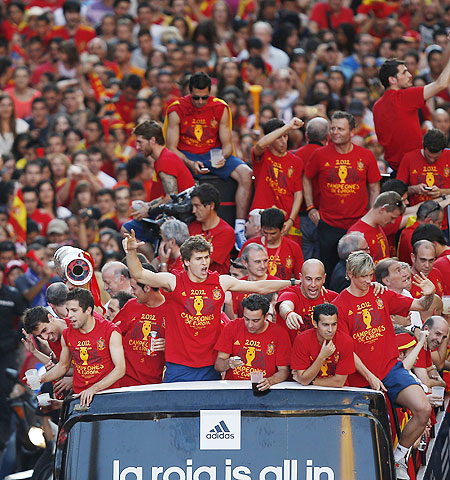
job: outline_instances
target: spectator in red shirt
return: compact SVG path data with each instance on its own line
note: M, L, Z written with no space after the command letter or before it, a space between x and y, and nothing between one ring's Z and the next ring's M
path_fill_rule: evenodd
M297 243L282 235L281 231L285 222L285 217L283 212L276 208L268 208L261 213L261 228L262 236L252 238L244 243L241 253L249 243L259 243L265 247L269 256L268 261L268 273L282 279L298 278L303 264L303 256L301 248Z
M269 300L259 294L252 294L243 300L242 304L243 310L243 318L238 318L225 327L215 346L215 350L218 352L215 367L218 372L225 373L225 379L234 380L249 380L251 371L261 370L264 376L263 381L257 385L258 390L263 391L268 390L271 386L286 380L289 375L290 354L291 350L290 342L287 334L282 327L268 321L267 316L270 306Z
M333 387L343 387L347 380L347 376L355 372L353 343L352 339L344 333L337 331L338 319L338 310L334 304L324 303L315 307L312 321L314 328L306 331L297 336L293 345L291 365L294 380L303 385L313 385Z
M441 298L443 294L443 280L439 270L433 268L436 257L436 248L434 244L427 240L418 240L413 245L413 251L411 255L412 269L413 274L422 274L434 284L436 290L436 294ZM413 283L410 292L413 298L418 298L422 295L420 289Z
M381 67L379 73L380 80L385 89L383 96L375 103L373 110L376 134L379 142L385 149L385 158L394 170L398 170L404 154L408 152L422 147L422 133L417 110L425 108L425 102L449 86L450 80L450 61L446 66L436 81L422 87L412 87L412 76L406 66L404 61L396 59L387 59Z
M295 117L286 124L281 120L274 118L264 124L264 135L256 144L252 151L253 170L255 174L255 193L251 209L276 207L285 212L285 222L282 229L282 235L288 235L293 240L299 241L300 234L299 211L303 199L302 184L303 163L300 158L287 151L288 132L303 127L303 121Z
M363 233L369 247L371 255L375 263L390 256L388 240L382 228L395 221L396 218L402 215L405 210L405 206L400 195L395 192L391 191L380 194L376 199L372 208L359 220L349 228L348 232L357 231Z
M27 213L27 217L35 221L39 225L40 234L44 236L47 235L47 230L48 224L52 221L52 217L47 213L41 211L38 207L39 200L37 190L33 187L29 186L25 186L22 190L22 196L25 207Z
M217 211L220 205L220 196L218 191L214 186L205 183L196 187L191 194L192 207L196 220L189 225L189 233L192 235L202 234L212 245L213 249L211 256L211 270L224 274L229 272L230 253L234 245L234 230L224 220L219 217Z
M354 23L353 12L350 8L342 6L342 0L328 0L328 2L319 2L315 4L310 14L309 30L316 35L320 30L336 30L339 25L343 23Z
M412 247L411 240L412 236L419 225L426 224L434 224L440 229L442 225L444 217L444 212L439 203L433 200L429 200L422 203L418 209L416 222L406 227L401 233L398 245L398 257L400 261L410 264L411 262Z
M423 331L428 331L428 335L426 338L426 344L419 354L416 362L413 368L413 372L430 391L433 386L442 386L446 387L446 384L437 371L444 368L447 352L447 342L449 331L449 326L446 320L440 316L431 316L425 322L422 328Z
M164 196L163 201L171 201L170 195L178 193L196 185L190 171L181 159L174 153L165 147L165 142L161 126L157 122L150 120L146 120L138 125L133 131L136 138L136 147L138 151L147 157L151 156L155 162L154 167L159 181L153 184L152 189L151 197L156 199L160 195Z

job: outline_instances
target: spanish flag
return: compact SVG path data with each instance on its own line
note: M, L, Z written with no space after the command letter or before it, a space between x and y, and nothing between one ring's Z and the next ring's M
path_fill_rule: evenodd
M22 196L22 192L20 189L16 194L13 203L12 209L10 213L9 223L13 226L16 236L17 241L22 243L26 241L26 234L27 232L26 227L27 215L25 206L23 200Z

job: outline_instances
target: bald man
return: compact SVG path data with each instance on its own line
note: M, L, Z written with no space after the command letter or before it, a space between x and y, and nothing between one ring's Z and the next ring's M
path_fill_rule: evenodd
M434 111L432 119L432 124L434 128L438 129L443 132L448 140L450 136L450 116L447 110L439 108ZM447 141L447 148L449 144Z
M325 268L322 262L317 259L308 259L303 265L301 272L301 283L297 286L287 287L280 292L276 306L277 316L276 323L277 323L288 329L292 343L298 334L305 330L313 328L312 318L314 309L317 305L325 303L331 303L338 294L331 290L323 290L323 286L326 278Z
M426 351L424 347L420 352L413 368L413 373L430 389L434 386L446 386L445 382L439 375L438 370L442 369L445 363L449 330L449 326L446 320L442 316L430 316L423 325L422 330L428 331L428 336L426 342Z

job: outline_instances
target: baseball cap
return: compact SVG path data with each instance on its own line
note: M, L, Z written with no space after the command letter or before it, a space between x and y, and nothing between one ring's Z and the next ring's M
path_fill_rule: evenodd
M416 345L417 343L416 339L408 333L401 333L396 335L396 339L399 352L400 351L410 348Z
M64 220L60 219L54 219L49 222L47 229L47 235L49 235L53 233L59 234L63 234L68 233L69 229L68 225L67 224Z

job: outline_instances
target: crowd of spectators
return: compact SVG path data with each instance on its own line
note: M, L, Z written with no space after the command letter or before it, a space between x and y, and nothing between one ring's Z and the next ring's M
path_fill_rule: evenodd
M357 343L386 342L385 355L390 356L395 338L376 330L385 317L373 313L391 304L387 330L399 329L398 344L405 367L414 372L425 389L446 383L436 371L449 368L447 357L450 272L448 240L450 192L450 42L450 3L420 0L394 2L274 0L140 0L30 0L10 0L0 4L0 308L4 310L0 348L0 413L4 426L9 422L5 400L11 388L3 371L23 360L20 319L27 307L25 346L34 353L32 333L45 342L62 342L61 363L45 379L55 380L68 372L70 343L77 337L73 331L104 317L118 326L101 331L113 342L110 382L99 381L101 388L161 381L166 351L166 381L219 378L249 378L253 367L267 357L267 377L258 385L262 391L289 377L291 365L298 383L338 386L345 384L384 388L381 377L363 363L372 361ZM197 345L189 330L170 330L162 320L142 322L145 343L153 329L168 342L156 342L146 361L147 373L134 368L140 355L148 353L142 345L120 361L120 331L128 343L138 342L130 317L168 304L172 315L181 316L180 282L193 292L185 323L195 329L218 327L192 358ZM89 252L104 311L76 289L67 296L52 260L56 250L66 244ZM190 221L170 220L150 228L144 219L185 189L191 189L192 217ZM395 455L399 461L429 418L429 405L396 391L414 416ZM415 366L408 354L404 334L434 351ZM221 219L221 194L228 189L234 192L235 219ZM264 348L236 349L234 340L264 333ZM371 299L349 314L350 296L364 297L370 289ZM369 342L352 330L352 320L365 330L376 329ZM348 352L347 333L355 339L356 363ZM375 371L384 375L393 368L390 357ZM374 273L381 290L373 294L369 277ZM220 160L214 165L210 148L221 148ZM69 381L55 384L58 394L72 387ZM343 356L341 365L329 361L339 348ZM68 334L60 320L68 315L73 328ZM59 285L56 303L52 301L51 284ZM42 362L54 359L44 344ZM81 398L88 405L97 387ZM402 463L397 478L407 478ZM308 350L298 348L300 336ZM197 291L193 284L207 282ZM318 359L308 368L311 355ZM220 324L226 325L219 339Z

